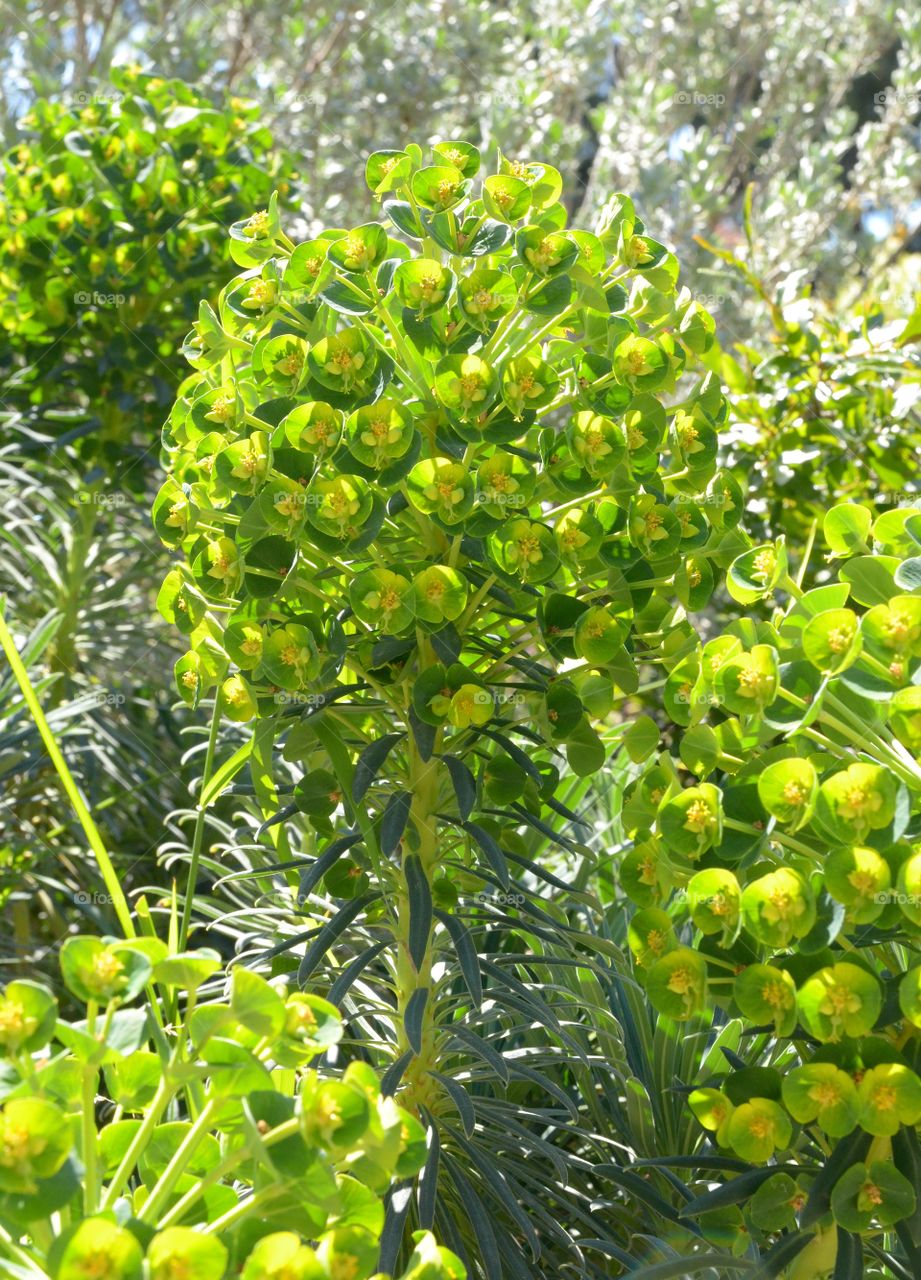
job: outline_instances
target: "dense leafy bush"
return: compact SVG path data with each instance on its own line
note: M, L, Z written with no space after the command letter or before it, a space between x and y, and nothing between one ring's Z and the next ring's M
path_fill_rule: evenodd
M736 253L717 251L744 283L770 322L771 348L738 341L727 351L714 346L706 360L725 384L731 407L732 426L724 435L723 462L749 491L745 524L749 533L761 539L784 534L794 543L811 542L828 508L843 500L873 500L881 509L913 498L918 489L916 461L921 440L921 293L912 300L906 281L899 304L871 293L848 306L844 294L831 305L812 295L798 270L774 290Z
M437 143L429 165L418 146L371 155L366 174L388 221L329 231L296 246L284 235L274 203L232 227L235 258L245 268L203 312L184 348L194 367L163 435L171 473L153 508L157 532L184 555L161 588L159 608L190 640L176 668L177 688L192 706L213 695L214 713L254 728L218 776L224 784L248 762L263 820L276 839L275 869L301 873L293 910L318 888L337 901L323 925L270 948L307 985L336 959L336 1000L348 1000L351 1030L407 1105L442 1129L440 1233L458 1251L476 1241L484 1274L519 1273L522 1223L514 1201L540 1142L526 1127L509 1147L517 1106L501 1102L509 1078L557 1091L531 1068L489 1048L508 1017L561 1028L533 973L523 982L490 956L503 931L551 961L576 930L542 909L540 892L564 886L532 856L548 839L572 854L585 832L566 800L560 769L584 778L600 770L607 752L595 727L639 685L639 664L660 663L696 641L684 614L709 599L721 550L740 514L738 486L716 467L717 432L727 409L715 379L703 375L677 400L675 387L712 341L713 322L677 284L677 261L647 234L626 197L613 198L595 232L567 229L559 175L548 164L506 161L479 182L480 153L466 142ZM571 1248L570 1224L548 1219L549 1252ZM431 1215L436 1205L425 1195L401 1214ZM484 996L504 1012L497 1026L479 1009ZM493 1148L470 1146L477 1123Z
M23 137L3 158L0 284L6 300L2 322L5 337L0 362L4 404L25 411L32 440L36 431L61 443L79 441L81 458L122 466L148 456L173 391L179 342L197 311L199 297L221 269L227 226L246 209L289 183L290 167L282 153L272 153L272 139L255 106L237 100L220 107L181 82L118 68L107 92L74 95L69 102L36 101L22 121ZM144 472L140 468L127 481L137 489Z

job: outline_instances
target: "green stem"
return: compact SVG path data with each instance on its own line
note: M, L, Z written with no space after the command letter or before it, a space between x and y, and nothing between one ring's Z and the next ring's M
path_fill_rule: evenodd
M200 1142L208 1131L218 1100L213 1098L204 1104L197 1118L188 1131L153 1188L138 1215L139 1221L145 1221L152 1224L156 1222L158 1212L170 1194Z
M98 1200L98 1173L97 1140L95 1117L95 1097L99 1066L88 1064L83 1067L82 1078L82 1091L81 1142L84 1167L84 1216L91 1216L96 1212ZM91 1001L87 1007L87 1033L94 1037L97 1011L96 1003Z
M247 1146L236 1148L210 1170L208 1174L196 1182L159 1220L158 1227L162 1229L182 1219L193 1205L204 1193L208 1188L224 1178L243 1162L252 1158L252 1153ZM263 1139L263 1145L268 1148L299 1131L299 1119L295 1117L280 1125Z
M192 907L204 835L207 806L202 800L209 783L213 769L216 745L221 717L219 696L215 695L212 717L197 808L196 822L193 835L187 885L178 940L178 952L185 950L190 928Z
M285 1192L289 1189L285 1183L273 1183L262 1188L258 1191L242 1200L232 1209L213 1221L203 1228L204 1234L219 1234L234 1226L242 1219L258 1208Z
M60 750L40 704L26 669L21 660L3 613L0 609L0 643L38 730L46 750L53 763L64 790L72 806L89 844L126 939L136 936L128 904L106 847Z
M106 1210L112 1209L125 1187L137 1163L139 1157L145 1149L173 1094L174 1088L166 1076L162 1076L144 1119L136 1132L111 1181L103 1198L101 1209Z

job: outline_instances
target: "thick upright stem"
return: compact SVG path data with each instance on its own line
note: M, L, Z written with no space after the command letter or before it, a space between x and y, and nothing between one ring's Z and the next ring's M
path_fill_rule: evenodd
M423 1016L420 1051L414 1056L403 1077L402 1104L412 1110L431 1105L434 1086L428 1072L435 1064L436 1032L432 977L432 957L434 926L430 925L423 959L417 970L410 953L410 895L406 872L408 857L418 856L430 890L438 858L437 810L438 806L438 765L437 754L427 761L423 760L411 735L409 741L409 785L412 796L410 821L416 842L404 841L402 880L397 906L397 973L398 1048L400 1055L411 1049L405 1026L405 1015L415 992L426 989L429 993ZM422 667L433 660L428 643L424 641L419 656Z

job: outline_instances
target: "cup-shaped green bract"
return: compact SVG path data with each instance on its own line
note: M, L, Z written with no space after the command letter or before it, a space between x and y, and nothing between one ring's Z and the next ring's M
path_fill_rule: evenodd
M789 1145L793 1130L789 1118L782 1106L770 1099L754 1097L735 1108L726 1126L726 1140L733 1151L743 1159L762 1164L770 1159L776 1151L785 1149Z
M758 778L758 792L759 798L767 811L794 831L808 821L814 810L818 789L818 779L814 765L808 759L788 758L767 765Z
M858 1122L860 1107L856 1086L851 1076L832 1063L814 1062L794 1069L783 1077L782 1088L784 1104L797 1122L804 1124L816 1121L824 1131L833 1137L841 1137L852 1131Z
M856 763L828 778L819 789L817 812L824 825L843 841L863 841L870 831L885 828L892 819L895 805L896 787L892 775L879 765Z
M719 842L722 826L722 797L718 789L710 784L703 783L696 787L689 788L665 802L659 812L658 819L662 837L669 851L681 858L696 860L714 844Z
M705 934L722 933L726 939L731 939L737 930L740 918L741 891L736 875L727 869L715 868L696 873L689 882L686 890L689 913L696 926Z
M921 1080L913 1070L901 1063L884 1063L866 1071L857 1086L860 1105L860 1124L863 1129L877 1136L889 1137L896 1133L902 1124L915 1125L921 1118Z
M142 1248L136 1237L128 1230L104 1216L85 1218L68 1237L61 1253L57 1274L64 1280L81 1280L89 1274L104 1274L112 1280L140 1280L144 1273L144 1256Z
M867 1230L874 1222L882 1227L889 1227L912 1214L916 1206L916 1191L909 1180L888 1162L874 1160L869 1166L859 1163L848 1169L836 1183L832 1193L831 1206L835 1220L844 1230L858 1233Z
M749 882L742 893L742 914L745 927L763 945L773 948L786 948L795 939L807 935L815 920L815 899L808 883L800 873L789 867L782 867Z
M56 1024L58 1008L56 1000L46 988L29 980L20 979L8 983L0 997L0 1052L7 1054L16 1054L23 1051L34 1052L47 1044Z
M703 1011L706 1005L707 989L707 966L705 958L699 953L687 947L679 947L672 950L651 965L646 976L646 991L653 1006L661 1013L680 1021L686 1020Z
M228 1260L228 1248L213 1235L206 1235L189 1227L174 1226L157 1233L148 1245L146 1255L148 1270L151 1280L170 1280L180 1271L191 1280L223 1280Z
M747 966L736 978L733 987L733 996L743 1014L758 1024L773 1022L779 1035L790 1035L797 1023L796 987L791 976L784 970L776 966L758 963Z
M50 1178L62 1167L70 1152L72 1139L67 1119L58 1106L40 1098L25 1097L8 1099L0 1111L0 1191L34 1194L42 1180Z
M313 1248L303 1242L296 1233L289 1231L277 1231L263 1237L250 1252L243 1267L241 1280L317 1280L329 1274L320 1262Z
M846 1036L855 1038L868 1032L874 1025L882 1007L882 992L876 977L861 966L844 961L822 968L810 976L798 991L798 1006L803 1023L812 1034L822 1041L836 1041Z
M890 865L878 850L871 848L854 846L835 850L829 856L824 868L825 884L831 896L846 906L850 917L856 923L868 923L880 916L888 899L892 877Z
M130 999L141 991L151 977L151 965L143 950L128 943L106 942L91 935L67 938L61 950L60 960L62 975L68 988L80 1000L105 1004L111 1001Z
M802 637L803 650L807 658L825 674L836 674L855 662L860 652L861 642L858 616L849 608L827 610L810 619L803 630Z

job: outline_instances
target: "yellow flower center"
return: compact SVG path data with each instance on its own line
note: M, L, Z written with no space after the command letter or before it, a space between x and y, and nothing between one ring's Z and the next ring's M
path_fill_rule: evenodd
M0 1005L0 1037L18 1034L24 1029L24 1009L17 1001L9 1000Z
M756 554L753 562L754 570L753 576L759 576L766 580L772 576L776 567L776 552L771 548L766 548Z
M768 1117L761 1115L756 1115L749 1121L749 1131L752 1136L759 1139L765 1139L772 1135L773 1131L773 1123Z
M827 640L829 648L833 653L841 653L846 651L852 642L854 634L853 628L842 627L831 630L828 634Z
M821 1081L809 1089L809 1097L818 1103L823 1108L835 1106L841 1101L840 1089L833 1083L828 1081Z
M303 353L297 350L286 355L276 363L276 367L279 372L285 376L293 377L298 375L303 367Z
M820 1008L822 1012L840 1016L846 1013L857 1012L861 1008L862 1002L860 998L844 984L834 984L826 990L825 997Z
M742 696L757 698L769 690L771 682L767 674L755 668L744 668L739 671L737 690Z
M694 982L694 976L690 969L683 967L679 967L672 971L667 984L668 989L675 993L683 995L689 992L693 988Z
M796 807L802 806L806 801L808 797L808 790L804 784L795 780L790 780L784 785L783 792L783 798L789 804Z
M761 990L762 999L775 1010L789 1007L792 1001L792 994L782 982L772 981L764 984Z
M715 824L715 816L707 804L702 800L694 800L687 809L684 828L697 834L703 834L712 828Z

